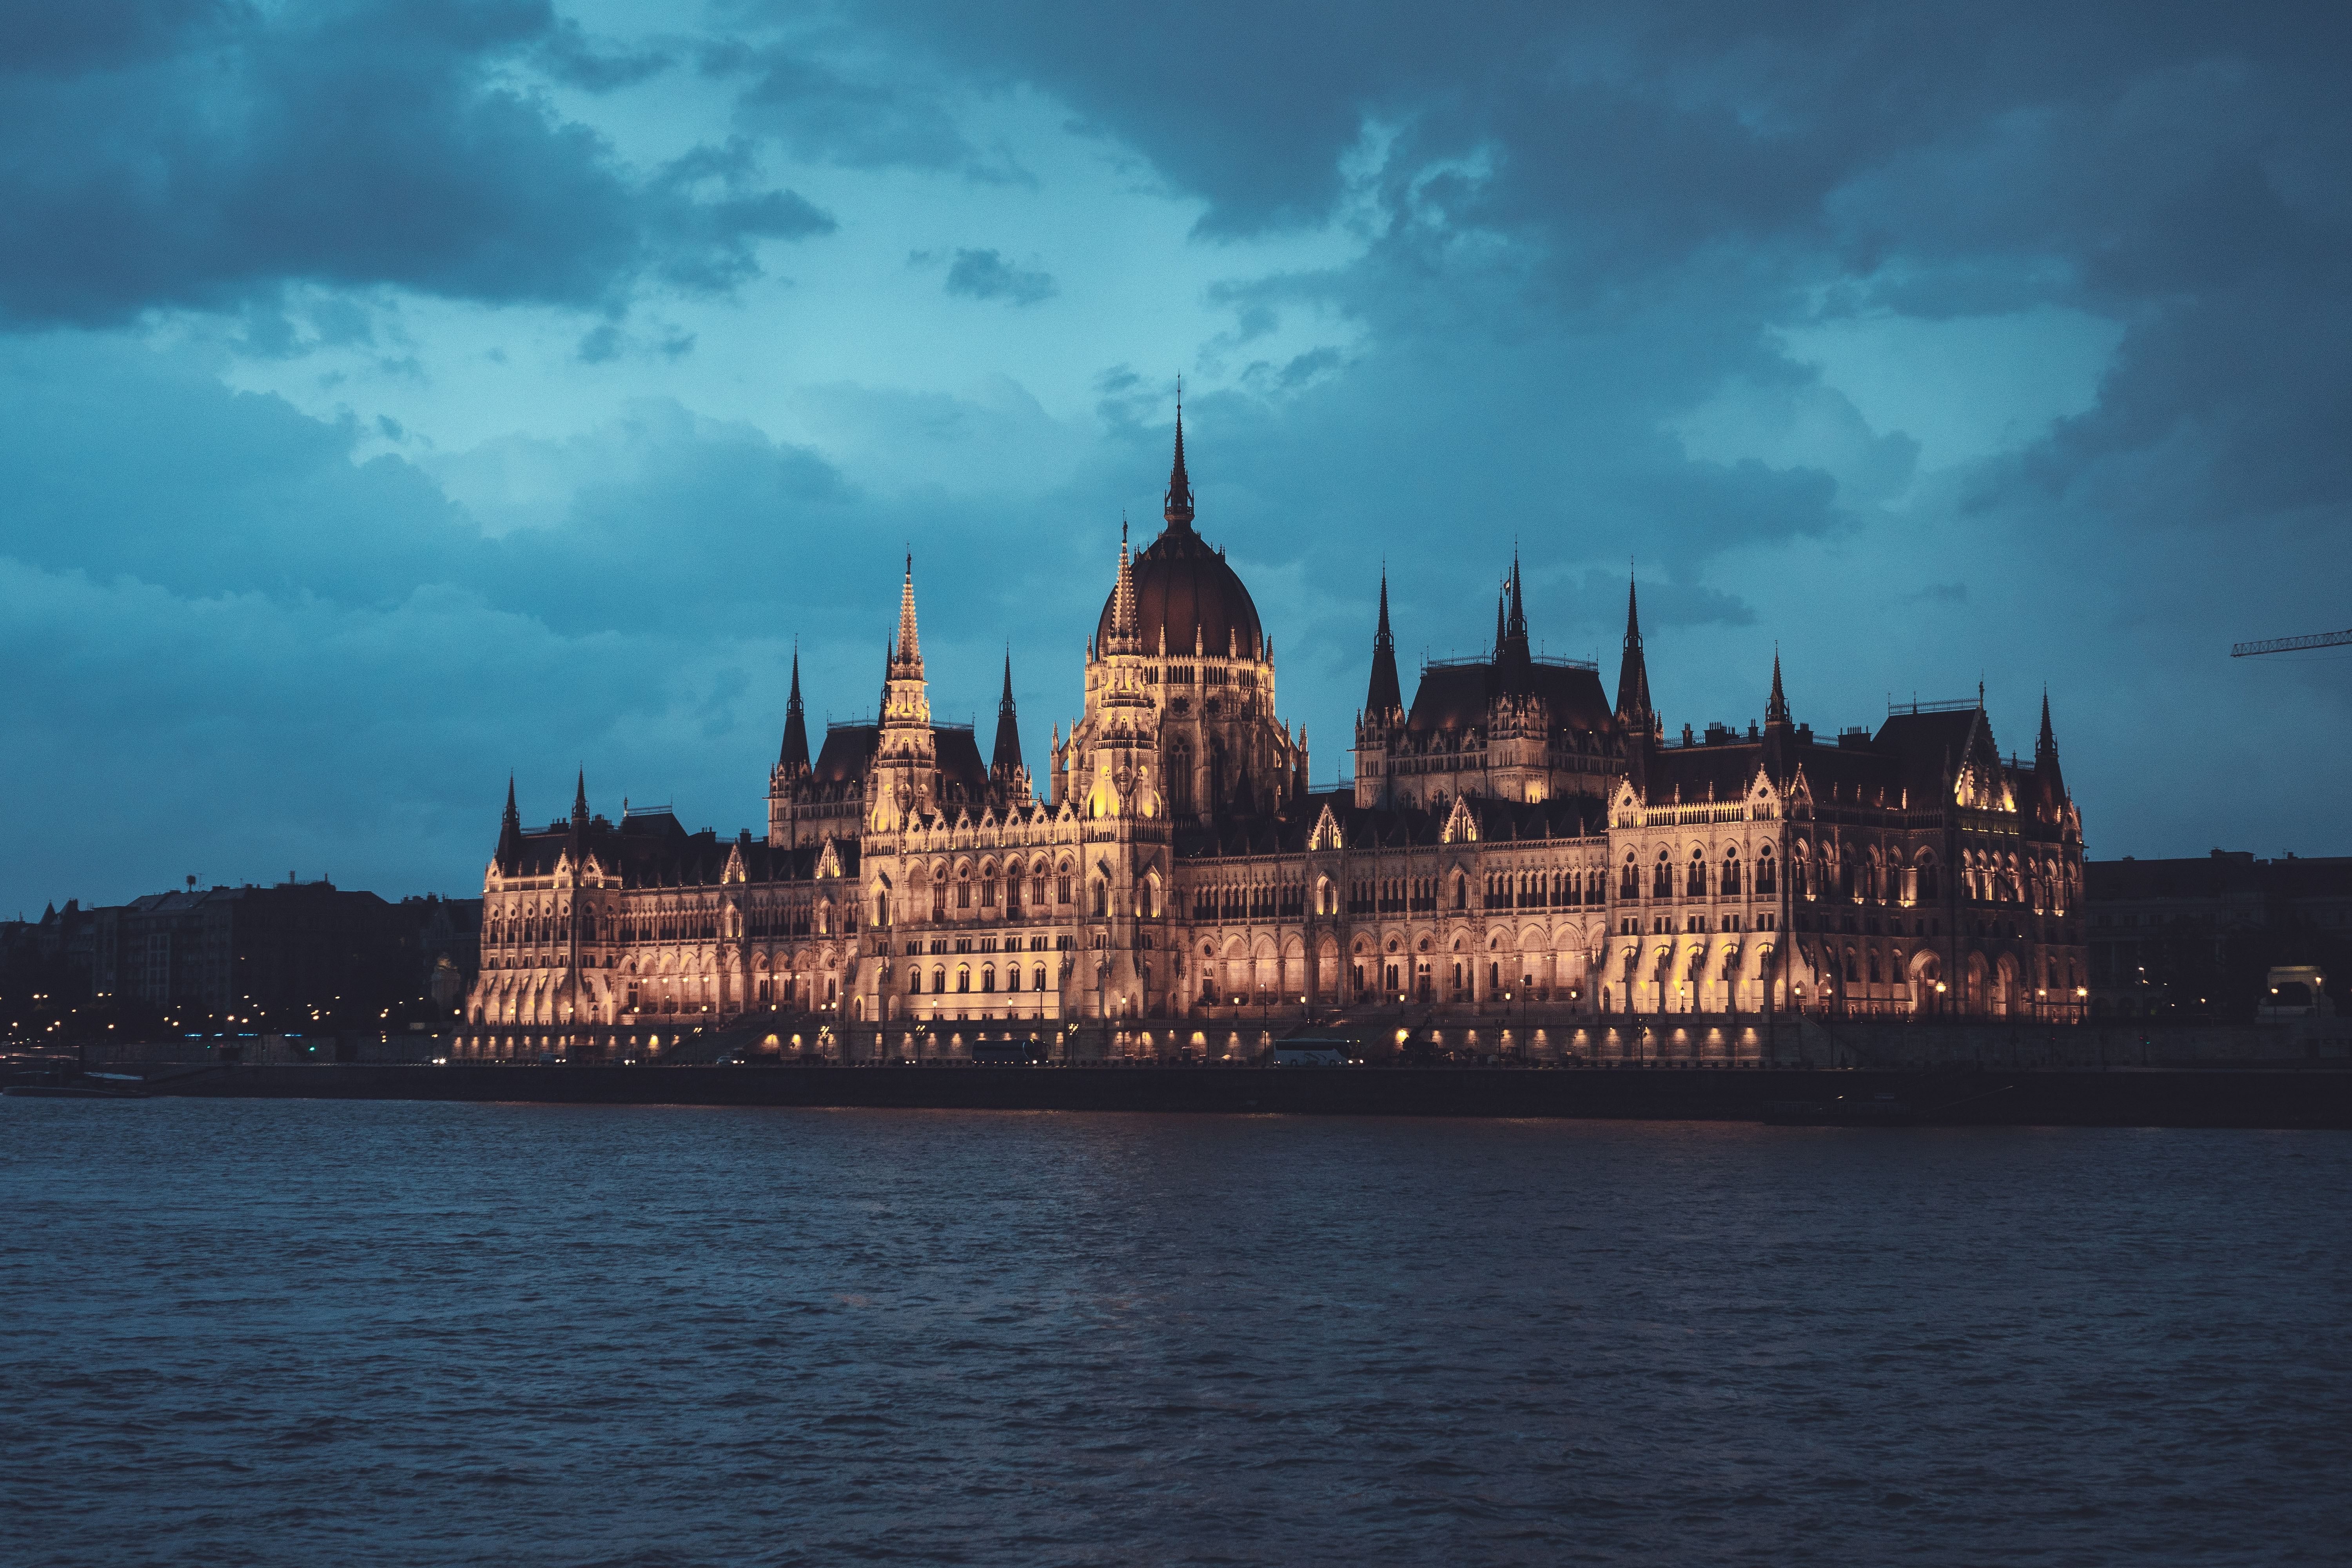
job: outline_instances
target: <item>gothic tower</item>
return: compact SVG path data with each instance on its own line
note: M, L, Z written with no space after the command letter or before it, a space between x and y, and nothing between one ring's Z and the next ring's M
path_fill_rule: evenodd
M894 831L937 805L937 754L919 636L909 555L907 563L897 635L888 651L878 729L873 760L871 796L868 802L868 826L876 832Z

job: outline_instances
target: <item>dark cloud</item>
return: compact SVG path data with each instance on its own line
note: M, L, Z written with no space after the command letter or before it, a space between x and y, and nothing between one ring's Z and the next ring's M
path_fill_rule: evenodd
M601 302L648 275L690 289L722 289L755 271L757 241L824 233L832 221L793 193L757 189L742 151L694 155L643 177L620 165L603 139L509 82L504 68L536 48L569 47L544 3L359 5L281 11L190 5L129 7L117 41L90 26L42 26L34 49L0 51L13 129L0 142L0 321L104 323L162 306L229 307L272 292L286 280L400 287L486 300Z
M2216 834L2326 849L2352 704L2336 669L2226 659L2231 639L2337 625L2352 544L2352 187L2342 7L1771 5L1705 8L1225 5L1143 14L1017 0L989 8L872 0L731 38L624 47L585 38L535 5L269 12L204 4L35 8L0 57L14 127L0 141L0 309L20 322L119 321L156 303L230 307L244 354L410 351L393 324L331 288L288 302L286 279L590 305L582 374L612 385L691 342L625 297L639 279L723 291L751 273L761 237L817 232L829 219L763 179L761 157L1001 177L980 113L1032 88L1088 125L1136 178L1200 202L1199 242L1331 223L1360 242L1353 259L1211 289L1231 327L1204 347L1187 420L1202 529L1242 569L1278 643L1285 716L1312 721L1320 779L1345 748L1383 556L1408 650L1476 647L1515 546L1539 640L1613 671L1628 556L1639 561L1653 682L1674 721L1755 714L1778 642L1800 715L1824 730L1874 721L1886 700L1988 689L2002 741L2027 744L2044 679L2098 853L2199 849ZM585 430L425 456L414 432L226 392L210 366L58 332L19 335L0 371L1 788L82 804L36 889L85 889L93 826L173 819L202 854L326 866L396 889L421 860L449 888L476 872L509 761L545 816L569 799L549 760L587 754L598 795L678 796L698 821L754 823L790 636L805 635L813 707L840 717L871 709L903 541L913 544L940 711L985 714L1008 636L1034 746L1077 705L1074 659L1107 591L1122 505L1148 538L1166 470L1171 366L1105 342L1096 429L871 377L800 393L813 447L660 399ZM1789 334L1885 317L1949 324L2044 310L2097 319L2123 334L2086 407L1947 466ZM532 71L596 93L651 79L673 57L730 94L734 142L639 171L522 87ZM963 296L1019 305L1056 279L982 249L910 258ZM2267 786L2248 797L2242 746L2152 763L2152 749L2206 710L2262 739ZM1688 434L1710 406L1717 431L1811 432L1759 455ZM539 509L500 506L500 467L560 477ZM1929 368L1881 366L1915 391Z
M677 64L676 57L667 49L656 47L635 49L616 48L593 41L574 21L560 17L539 46L533 57L540 68L553 79L594 92L610 92L645 81Z
M814 58L796 43L761 46L730 38L707 43L700 55L700 68L709 77L740 84L736 100L737 121L746 132L775 136L798 157L856 168L896 167L946 168L974 165L981 154L966 139L935 87L910 81L905 61L892 61L866 77Z
M958 249L948 268L944 285L947 293L982 300L1000 300L1018 307L1041 302L1058 292L1054 277L1045 271L1015 268L993 249Z

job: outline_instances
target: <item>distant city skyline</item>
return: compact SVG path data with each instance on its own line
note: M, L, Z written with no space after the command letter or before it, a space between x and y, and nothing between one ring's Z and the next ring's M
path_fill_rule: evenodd
M812 726L872 712L901 555L914 552L937 716L990 720L1009 642L1032 770L1082 705L1073 662L1116 565L1121 514L1153 519L1181 373L1202 535L1225 546L1278 636L1282 709L1310 732L1317 785L1340 770L1387 557L1401 664L1484 648L1496 567L1518 545L1528 613L1553 654L1613 660L1630 552L1640 585L1654 705L1670 731L1760 718L1776 643L1801 717L1824 732L1881 723L1891 702L1985 695L1996 735L2029 741L2046 684L2094 857L2352 852L2334 804L2352 754L2345 651L2231 661L2231 642L2352 626L2352 314L2346 15L2327 6L2148 7L2109 20L2014 5L1895 16L1874 6L1740 7L1675 20L1495 5L1385 16L1309 6L1155 13L898 5L655 6L614 1L486 10L59 8L18 18L0 76L19 106L0 150L0 788L17 822L0 912L319 872L387 894L478 891L509 770L528 823L562 816L583 763L599 801L667 800L688 828L759 829L796 645Z

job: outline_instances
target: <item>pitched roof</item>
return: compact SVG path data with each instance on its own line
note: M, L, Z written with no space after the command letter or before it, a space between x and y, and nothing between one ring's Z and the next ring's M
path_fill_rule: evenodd
M1527 689L1546 701L1555 728L1610 734L1615 729L1612 709L1594 669L1579 665L1534 660L1517 672L1499 669L1492 659L1463 659L1424 666L1407 721L1408 731L1484 730L1488 722L1490 700L1509 684Z

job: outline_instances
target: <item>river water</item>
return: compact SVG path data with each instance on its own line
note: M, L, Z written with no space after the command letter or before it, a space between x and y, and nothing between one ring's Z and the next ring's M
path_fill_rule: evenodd
M1721 1125L182 1100L0 1102L1 1557L13 1563L2278 1563L2344 1561L2352 1445L2352 1134L2203 1131L1769 1129Z

